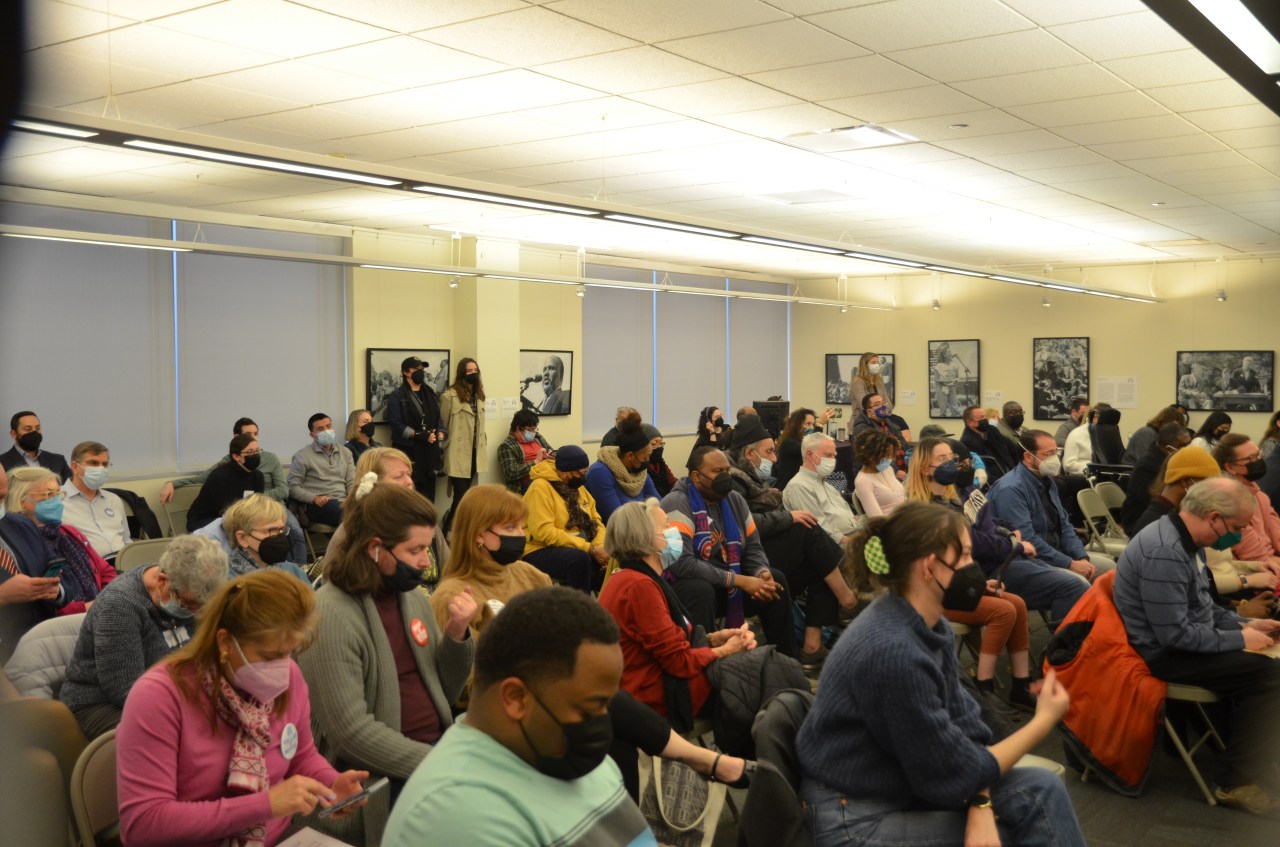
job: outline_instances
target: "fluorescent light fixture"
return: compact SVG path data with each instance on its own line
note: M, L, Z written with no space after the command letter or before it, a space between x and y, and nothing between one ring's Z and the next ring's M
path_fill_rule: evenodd
M734 232L661 220L623 214L607 213L602 216L610 220L626 223L660 228L724 238L736 238L740 235Z
M1043 284L1035 281L1007 276L991 274L987 277L996 280L1037 287L1041 287Z
M1241 50L1251 61L1269 75L1280 74L1280 43L1240 0L1187 0L1206 18Z
M589 281L584 284L590 287L606 288L613 289L633 291L651 292L657 289L650 285L637 284L637 285L614 284Z
M542 283L547 283L567 285L578 285L579 283L573 280L559 280L555 279L513 275L503 275L497 274L485 273L479 275L485 278Z
M416 273L458 276L476 276L478 274L451 270L435 270L431 269L400 266L375 264L360 264L359 267L367 269L375 269L397 271Z
M189 248L142 244L105 240L82 239L54 236L46 236L7 232L0 233L0 234L9 237L93 245L122 247L169 252L193 252Z
M413 190L431 194L474 200L512 206L583 216L599 216L598 211L503 195L432 185L414 185Z
M1044 283L1042 287L1050 289L1058 290L1075 293L1085 293L1085 290L1078 287L1059 285L1058 284Z
M734 296L727 292L721 291L700 291L670 288L662 289L657 290L664 290L668 293L701 296L705 296L725 298L731 298Z
M928 269L946 273L964 275L974 277L981 277L985 278L990 275L984 273L937 265L925 265L924 267Z
M1135 302L1149 304L1153 304L1158 302L1156 299L1128 296L1124 296L1119 299Z
M798 242L752 235L744 235L741 240L762 244L821 253L837 255L844 254L843 250Z
M925 263L891 257L881 256L873 254L854 251L848 251L843 254L850 257L877 262L917 268L926 267Z
M914 142L919 139L902 132L872 124L866 124L832 131L855 138L862 146L880 146Z
M1122 299L1121 295L1106 292L1091 290L1086 290L1084 293L1095 296L1098 296L1113 299Z
M355 182L386 187L401 185L401 181L351 172L223 152L137 139L123 141L124 146L220 162Z
M739 292L734 296L738 296L743 299L747 299L756 301L779 302L790 302L792 298L786 297L759 296L749 293Z
M45 123L18 119L10 121L11 126L17 129L74 138L89 138L97 136L97 132Z

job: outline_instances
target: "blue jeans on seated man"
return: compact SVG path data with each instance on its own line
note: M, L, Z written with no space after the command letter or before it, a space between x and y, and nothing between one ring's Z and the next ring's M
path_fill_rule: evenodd
M1089 582L1082 576L1066 568L1059 568L1043 560L1018 558L1009 563L1003 574L1003 581L1007 590L1023 599L1028 609L1039 611L1048 610L1053 621L1062 621L1075 603L1089 588ZM998 571L987 572L988 578L996 578Z
M801 783L799 796L804 806L805 822L818 847L844 847L848 845L871 847L959 847L964 845L968 811L964 809L901 808L902 802L846 798L839 792L806 778ZM1002 843L1022 847L1069 847L1086 844L1065 786L1059 777L1048 770L1030 767L1012 769L991 788L992 802Z
M329 525L335 527L340 525L343 517L342 500L338 498L331 498L322 506L317 506L313 503L305 503L305 510L310 522Z

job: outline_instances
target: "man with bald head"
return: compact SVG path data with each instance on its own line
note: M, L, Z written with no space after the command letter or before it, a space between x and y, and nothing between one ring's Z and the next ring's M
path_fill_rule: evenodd
M569 414L571 406L570 397L570 391L562 388L564 376L564 363L560 357L554 355L547 357L542 369L542 386L544 394L544 399L537 411L542 415L564 415Z

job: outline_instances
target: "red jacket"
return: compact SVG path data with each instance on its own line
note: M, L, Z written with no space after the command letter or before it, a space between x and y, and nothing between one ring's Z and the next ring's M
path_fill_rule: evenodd
M624 662L621 688L665 717L669 717L664 694L664 674L688 680L694 715L701 710L712 690L704 669L718 658L713 649L691 647L689 630L684 630L673 622L662 590L649 576L632 570L620 569L610 576L599 597L600 604L619 624Z
M1077 602L1051 640L1046 653L1045 672L1052 666L1070 694L1070 707L1061 724L1065 745L1110 787L1127 796L1137 796L1143 791L1163 717L1166 684L1152 675L1145 662L1129 644L1123 621L1113 602L1114 570L1100 577Z
M62 524L61 531L85 549L89 557L95 580L99 592L109 584L118 574L114 567L103 559L94 549L84 535L77 529L66 524ZM57 615L66 615L77 614L85 612L87 603L83 601L73 601L66 604L57 610Z

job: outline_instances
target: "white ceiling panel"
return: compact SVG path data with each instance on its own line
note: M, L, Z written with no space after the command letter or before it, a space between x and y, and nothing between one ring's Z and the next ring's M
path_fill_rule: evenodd
M1006 107L1006 111L1031 123L1046 128L1076 125L1088 122L1113 121L1167 114L1168 110L1141 92L1135 91L1125 91L1119 93L1069 99L1055 102Z
M708 117L721 114L797 104L802 101L796 98L744 79L733 77L630 94L632 99L684 115Z
M874 55L832 62L749 75L751 80L806 100L827 100L908 89L930 85L931 80L884 57Z
M1184 113L1184 118L1207 132L1219 132L1229 130L1263 127L1280 128L1280 117L1259 103L1248 105L1208 109Z
M358 117L350 113L327 107L308 107L286 111L282 111L229 121L198 128L213 134L233 137L237 126L255 127L305 136L314 139L334 139L394 130L402 126L399 122L375 119L367 116Z
M600 97L538 108L513 113L517 116L533 118L560 128L560 135L575 133L589 133L649 124L668 122L680 119L680 115L620 97ZM502 143L500 139L493 143Z
M507 70L509 65L407 36L397 36L357 46L308 56L304 61L306 65L312 65L392 84L397 88L410 88Z
M136 21L150 20L181 12L221 0L59 0L67 5L79 7L113 15Z
M1002 0L1003 3L1040 25L1044 26L1109 17L1129 12L1144 11L1145 7L1140 0L1070 0L1066 3L1061 0Z
M1127 161L1127 165L1140 172L1152 175L1158 175L1242 166L1249 166L1237 153L1231 151L1212 152L1141 159Z
M279 0L225 0L159 19L155 25L161 28L282 57L298 57L385 38L386 30Z
M818 104L867 122L885 125L898 121L980 110L984 104L950 87L942 85L928 85L917 88L823 101Z
M299 108L310 104L295 100L290 100L223 87L199 81L190 81L166 86L154 91L124 93L113 98L113 105L119 109L122 119L131 120L130 113L133 108L169 109L194 114L233 119Z
M134 21L118 15L108 16L105 12L49 0L28 5L26 45L30 49L47 46L109 30L131 25Z
M345 100L387 92L400 87L395 84L300 62L281 62L277 63L205 78L201 82L248 93L254 96L263 95L314 105Z
M846 115L811 104L801 104L718 116L711 119L715 123L738 131L765 138L780 139L796 133L833 129L848 125L849 120Z
M1102 164L1109 161L1106 157L1082 147L1072 146L1047 150L983 157L988 164L1007 170L1024 174L1033 179L1040 179L1039 170Z
M1197 133L1196 127L1179 115L1159 115L1155 116L1095 123L1090 123L1056 128L1055 132L1061 136L1082 145L1091 146L1101 144L1131 141L1140 141L1174 137Z
M1232 79L1217 80L1153 88L1148 89L1146 94L1172 111L1185 112L1215 108L1255 104L1257 99Z
M695 61L702 62L734 74L742 75L833 61L867 55L868 51L801 20L794 19L665 42L661 44L662 48Z
M520 0L420 0L361 0L357 5L348 0L292 0L298 5L308 7L401 33L407 33L525 8L525 3Z
M646 45L559 62L538 65L536 71L551 77L617 94L665 88L702 82L727 76L724 72Z
M1083 55L1041 29L1019 32L895 52L887 57L940 82L954 82L1085 63L1087 59Z
M954 83L955 88L992 106L1003 108L1026 104L1053 101L1066 97L1076 98L1129 91L1131 86L1095 64L1082 64L958 82Z
M1280 126L1266 126L1248 129L1226 130L1214 132L1213 136L1222 143L1236 149L1244 151L1246 155L1252 156L1254 152L1252 148L1269 147L1280 144Z
M1193 48L1187 48L1162 53L1117 59L1101 62L1100 65L1135 87L1150 88L1208 81L1225 78L1224 72L1206 56Z
M50 49L61 49L70 54L163 74L172 80L184 80L237 70L278 61L279 55L232 45L163 28L150 24L141 24L108 33L82 38Z
M1133 171L1125 166L1114 162L1106 161L1098 163L1028 170L1023 173L1030 179L1050 185L1060 185L1082 181L1129 177L1133 175Z
M614 32L625 32L633 38L652 43L718 32L725 29L751 26L787 19L787 14L760 0L701 0L691 3L686 0L646 0L640 3L618 2L614 0L555 0L546 4L545 8Z
M505 61L514 54L520 56L522 65L534 65L565 60L637 46L636 40L615 34L543 8L530 7L514 11L427 30L417 34L423 39L497 61Z
M507 144L561 137L567 134L563 126L544 121L525 113L511 113L485 116L433 125L432 129L466 141L470 148L487 148L499 150ZM506 167L515 165L519 155L513 155ZM494 168L505 167L495 163ZM518 164L530 164L526 161Z
M1227 149L1226 145L1207 134L1202 133L1161 139L1098 144L1091 145L1090 149L1096 153L1111 159L1122 161L1168 156L1174 156L1216 152Z
M877 53L881 53L1012 32L1034 28L1034 24L996 0L891 0L885 2L817 15L807 18L812 23ZM902 20L912 20L913 26L902 27Z
M977 137L961 136L958 130L954 138L933 141L936 145L963 155L983 158L992 156L1048 150L1075 146L1072 142L1056 134L1037 129Z
M893 128L924 141L938 143L979 136L1000 135L1032 130L1034 126L1003 111L991 109L980 111L938 116L912 120L895 122Z
M1148 11L1052 26L1047 31L1095 61L1102 61L1154 54L1188 48L1188 42L1160 18Z
M27 70L30 77L25 97L27 101L57 107L105 96L110 92L121 93L160 86L174 81L172 74L108 63L105 58L94 58L73 53L68 45L56 45L29 53Z
M558 80L523 69L518 69L498 73L441 83L423 88L424 92L465 104L473 115L494 114L501 112L530 109L599 97L599 91Z

